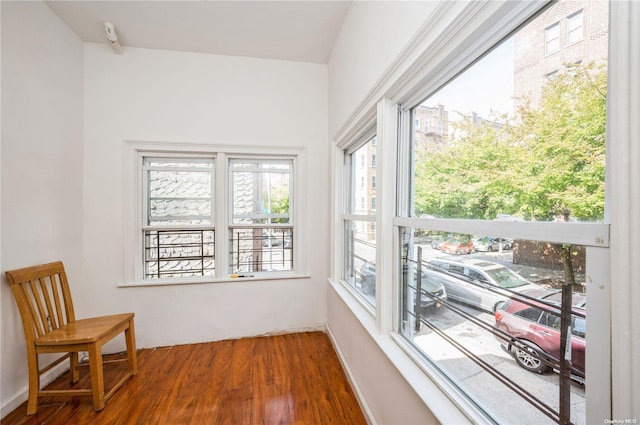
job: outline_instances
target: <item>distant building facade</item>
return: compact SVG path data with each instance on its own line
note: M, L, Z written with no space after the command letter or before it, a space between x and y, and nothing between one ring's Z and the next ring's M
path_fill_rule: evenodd
M516 33L515 44L514 90L516 108L523 104L525 98L529 98L532 106L538 106L541 90L546 80L567 71L567 65L585 64L607 58L608 54L608 1L604 0L581 1L565 0L557 3L545 10L528 25Z

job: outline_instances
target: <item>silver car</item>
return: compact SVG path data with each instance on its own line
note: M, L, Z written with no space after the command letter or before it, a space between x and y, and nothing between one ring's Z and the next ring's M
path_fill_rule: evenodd
M438 258L427 260L427 267L446 273L458 279L443 282L449 299L469 305L473 307L493 313L499 304L509 299L509 291L521 292L533 289L544 289L543 287L527 280L504 265L484 260L468 259L458 261Z
M474 241L474 246L477 251L484 251L489 252L502 250L510 250L513 246L513 239L506 238L492 237L483 237Z

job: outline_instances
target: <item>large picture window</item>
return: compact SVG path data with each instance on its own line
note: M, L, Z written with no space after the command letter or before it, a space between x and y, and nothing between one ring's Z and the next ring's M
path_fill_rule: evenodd
M549 7L444 85L431 90L420 103L403 106L405 138L400 141L401 162L398 187L408 189L400 194L397 218L400 300L399 331L454 386L491 419L512 424L515 411L521 423L587 423L585 385L588 378L588 344L599 344L597 320L586 316L586 297L595 314L600 299L589 297L586 282L590 274L609 267L601 254L608 246L608 227L605 223L605 138L607 78L607 46L605 37L584 37L585 51L563 50L566 62L553 80L544 77L559 66L544 54L561 49L558 23L545 21L559 14L591 15L584 19L600 31L607 14L606 3L571 2L572 11L566 11L567 2ZM434 121L436 113L446 130L439 134L426 132L415 123Z

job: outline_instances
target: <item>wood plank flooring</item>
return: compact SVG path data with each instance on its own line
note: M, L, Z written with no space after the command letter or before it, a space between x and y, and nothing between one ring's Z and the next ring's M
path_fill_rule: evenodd
M2 420L1 425L84 425L180 424L245 425L304 425L327 424L364 425L366 421L329 339L322 331L292 334L138 350L139 372L110 399L102 412L94 412L90 398L41 398L37 414L26 417L26 402ZM105 372L105 385L109 388L125 370L126 365L108 366ZM48 386L50 388L69 388L68 372ZM82 368L79 385L89 388L88 368Z

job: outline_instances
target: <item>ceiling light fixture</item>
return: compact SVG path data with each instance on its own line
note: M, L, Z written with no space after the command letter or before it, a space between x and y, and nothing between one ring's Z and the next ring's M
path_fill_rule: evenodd
M110 22L105 21L104 26L106 34L106 37L114 51L118 54L123 54L123 47L119 42L115 30L115 26Z

